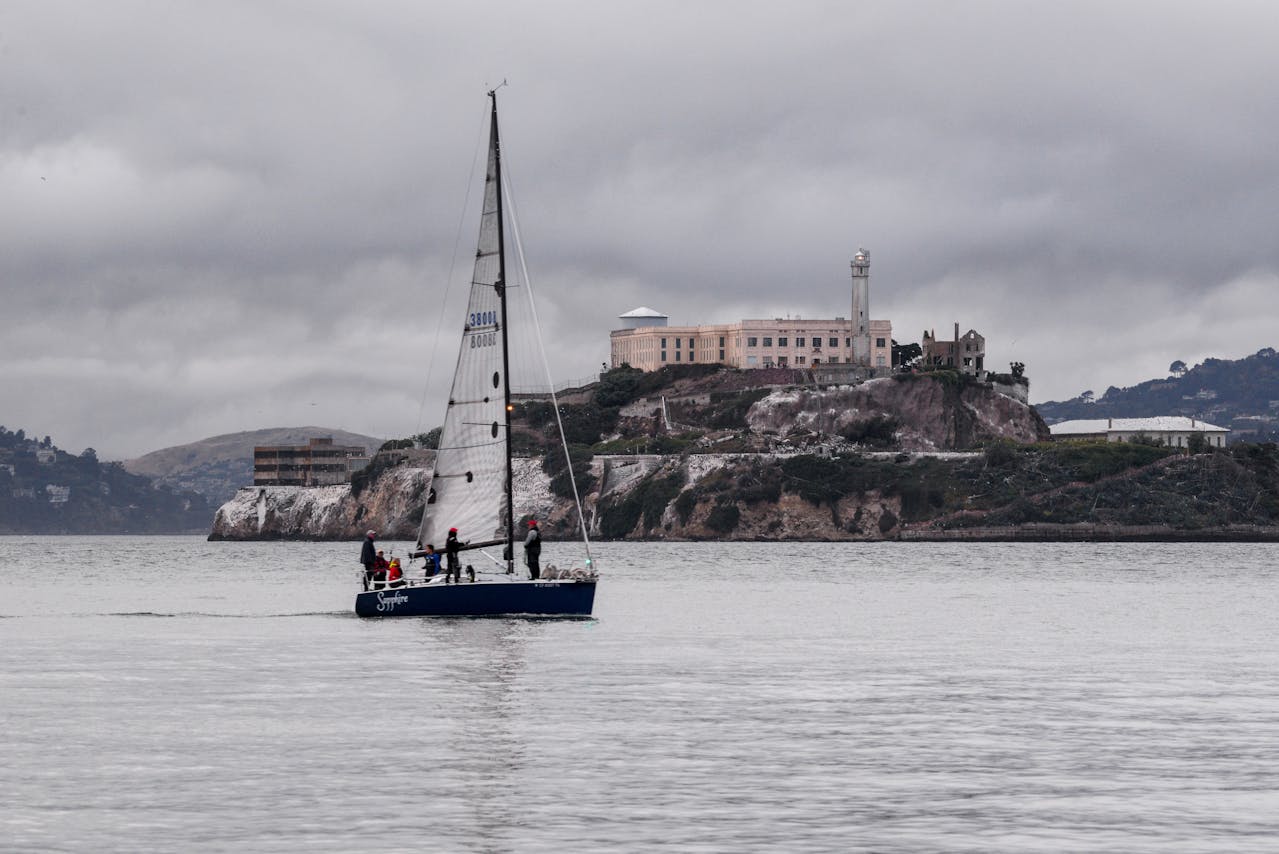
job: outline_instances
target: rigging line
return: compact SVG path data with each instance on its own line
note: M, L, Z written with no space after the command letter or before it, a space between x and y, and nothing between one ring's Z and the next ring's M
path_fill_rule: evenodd
M463 205L459 220L450 261L450 265L445 284L445 294L437 312L437 322L430 354L428 358L427 369L421 393L415 433L422 433L423 416L432 373L436 358L449 295L451 291L456 263L469 208L469 201L475 183L474 179L480 151L485 139L484 129L488 118L487 109L482 116L480 131L476 136L476 143L471 166L467 179Z
M516 208L510 190L510 172L508 163L503 185L498 188L505 196L514 239L514 244L526 290L528 303L537 335L538 347L549 390L564 453L566 466L573 491L588 564L593 567L589 536L567 441L558 407L558 403L543 341L542 331L533 295L532 283L527 269Z

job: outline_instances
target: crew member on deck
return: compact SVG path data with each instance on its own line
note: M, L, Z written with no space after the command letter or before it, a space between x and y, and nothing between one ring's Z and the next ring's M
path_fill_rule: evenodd
M458 553L462 545L458 539L458 529L454 527L449 530L445 544L446 564L446 583L460 583L461 568Z
M412 555L412 557L421 557L425 559L424 578L428 579L439 573L441 568L441 557L439 553L435 551L433 544L428 543L425 547Z
M374 566L377 554L375 544L376 530L367 530L366 539L363 544L360 561L364 568L363 589L368 592L374 573Z
M541 538L540 531L536 520L528 520L528 531L524 545L526 560L531 579L536 580L540 578L540 564Z
M389 563L387 573L387 584L388 588L393 588L404 587L406 583L403 579L403 575L399 558L393 556Z
M377 550L374 565L373 589L381 589L387 579L387 573L389 568L389 564L385 558L382 550Z

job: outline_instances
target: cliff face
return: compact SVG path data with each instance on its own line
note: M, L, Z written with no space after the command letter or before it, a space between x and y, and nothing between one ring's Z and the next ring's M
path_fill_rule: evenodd
M991 440L1005 439L1019 444L1050 440L1050 433L1045 423L1029 405L988 385L949 383L928 376L874 379L860 385L829 390L796 390L774 393L754 405L746 418L753 432L772 431L783 435L795 427L829 434L840 433L855 424L877 417L888 418L897 423L896 442L903 451L965 450Z
M403 466L385 471L356 497L348 486L243 488L217 511L209 540L340 540L361 538L368 529L378 530L380 539L412 540L417 536L430 469ZM684 457L598 457L591 463L598 489L583 497L583 509L592 537L648 539L715 539L725 535L706 523L716 507L715 494L697 495L695 511L684 518L675 508L676 499L686 490L692 498L694 486L707 477L732 477L753 455L700 455ZM839 511L815 506L792 495L782 495L776 504L747 506L731 538L740 539L852 539L859 532L842 521L843 515L879 519L880 504L868 499L870 510L860 510L864 501L844 502ZM516 518L537 517L548 540L576 536L577 512L572 502L553 495L538 457L514 460ZM653 483L670 484L665 493L654 493ZM621 529L617 520L633 518L634 522Z
M321 487L245 487L217 510L209 540L260 540L283 539L335 540L359 538L369 529L376 529L384 539L411 539L416 537L423 506L423 495L431 477L428 469L403 466L386 471L356 497L348 485Z
M245 487L217 510L209 540L339 540L363 537L366 530L375 529L383 539L416 539L432 470L414 465L402 465L383 471L356 495L349 484L321 487ZM513 462L517 511L548 519L566 514L569 506L549 493L549 479L541 472L539 459L520 459Z
M996 438L1021 445L1047 439L1048 429L1030 406L985 384L927 376L874 380L858 386L824 390L792 389L770 393L746 409L745 421L754 440L741 443L756 451L774 444L770 436L835 437L877 418L892 423L892 451L883 460L857 454L847 440L834 440L844 461L767 453L596 456L590 464L596 487L583 497L583 511L592 536L610 539L750 539L805 540L878 539L898 536L904 521L922 520L941 492L921 492L918 483L930 464L926 456L905 464L892 462L901 451L937 453L970 459L980 455L952 453ZM385 538L415 538L430 469L405 465L385 469L355 496L349 487L243 489L218 512L211 539L349 539L373 527ZM571 537L577 526L577 511L570 501L554 495L538 456L514 461L515 518L537 517L547 538ZM809 487L816 480L832 480L816 493ZM851 459L865 460L865 466L848 468Z
M594 538L641 540L858 540L1013 537L1024 531L1038 537L1106 538L1120 536L1199 537L1228 530L1228 536L1279 539L1279 453L1270 446L1239 446L1231 451L1187 457L1165 448L1109 443L1088 445L1064 444L1023 446L997 445L983 452L842 454L838 456L745 454L598 457L591 463L598 489L583 498L588 527ZM245 489L219 511L212 539L357 539L371 526L387 539L414 539L429 470L403 466L386 471L356 498L348 487ZM571 503L553 495L537 458L516 460L516 517L537 516L548 540L574 538L577 515Z

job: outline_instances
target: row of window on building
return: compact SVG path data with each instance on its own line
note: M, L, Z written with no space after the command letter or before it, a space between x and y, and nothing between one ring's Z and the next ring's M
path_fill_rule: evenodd
M639 320L631 319L626 328L610 332L611 362L614 367L626 364L644 370L653 370L678 362L719 363L741 368L781 365L806 367L822 363L849 363L861 358L869 366L886 367L891 363L891 324L887 321L870 321L863 352L857 353L860 339L852 335L851 324L843 318L816 321L775 318L771 320L745 320L734 323L667 329L664 316L657 315L652 326L631 325L651 318L649 313Z
M759 348L773 348L775 339L777 348L788 348L790 336L747 336L746 341L746 349ZM764 355L762 364L769 366L776 364L783 367L790 363L790 357L784 355L775 357ZM682 343L684 339L676 337L671 339L674 348L673 361L678 362L684 361ZM665 362L672 361L669 357L668 338L662 337L660 341L660 361ZM696 338L689 336L687 349L688 355L687 361L696 361ZM816 353L822 352L822 337L811 337L811 352ZM808 348L809 336L796 336L794 346L798 349ZM722 362L725 358L725 337L719 336L718 360ZM839 338L830 336L826 341L828 348L839 348ZM757 365L761 363L759 357L752 355L746 355L747 365ZM887 340L882 337L877 337L874 344L878 348L886 348ZM795 364L807 364L807 355L795 355ZM887 361L882 355L877 357L877 366L884 367ZM851 338L845 338L844 347L851 348ZM821 359L814 359L814 364L820 363ZM851 358L846 357L844 362L851 362ZM826 361L838 361L837 357ZM737 343L740 347L740 338Z
M310 438L305 446L257 446L254 450L254 485L318 486L339 484L349 482L352 474L367 465L370 459L365 448L357 446L336 446L331 437Z
M745 345L749 348L774 346L774 336L747 336ZM801 349L808 346L809 337L796 336L794 346ZM790 338L785 336L776 337L776 346L781 349L789 346ZM811 337L811 346L813 350L820 350L822 346L822 337ZM830 337L826 339L829 348L835 348L839 346L839 337ZM882 348L888 345L884 337L876 337L874 346ZM688 350L694 350L696 345L696 338L688 337ZM668 338L662 337L659 344L664 351L668 348ZM675 350L681 348L682 338L672 338ZM718 340L719 347L724 348L727 339L721 335ZM852 347L851 337L845 337L843 346Z

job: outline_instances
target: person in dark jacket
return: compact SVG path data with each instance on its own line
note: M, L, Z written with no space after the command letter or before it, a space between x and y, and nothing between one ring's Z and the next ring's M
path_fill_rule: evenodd
M526 560L531 579L536 580L540 578L540 565L541 535L536 520L528 520L528 531L524 545Z
M460 583L460 574L461 570L458 552L463 544L458 539L458 530L454 527L449 530L445 544L446 566L446 583Z
M376 531L368 530L362 548L360 561L364 568L363 589L368 592L374 576L377 553L375 543Z

